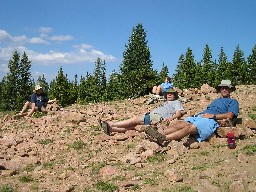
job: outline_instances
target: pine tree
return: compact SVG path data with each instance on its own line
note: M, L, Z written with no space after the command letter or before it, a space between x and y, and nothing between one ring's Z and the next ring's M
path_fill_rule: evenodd
M185 74L183 72L185 57L182 53L181 56L179 58L178 65L176 67L176 73L173 74L173 82L175 86L176 87L183 88L181 89L185 88L185 83L184 78Z
M233 73L232 74L231 81L235 84L239 84L237 85L244 84L248 84L249 82L249 76L248 65L244 57L244 53L243 52L238 45L235 50L233 57L233 64L232 69L229 70Z
M218 61L218 65L216 74L215 85L219 84L222 81L220 80L231 79L232 75L230 71L230 70L232 67L232 63L227 60L227 56L224 51L223 48L222 46L221 48Z
M16 50L15 50L13 54L12 59L10 59L8 64L9 72L6 77L3 78L2 83L2 90L1 95L2 101L1 106L1 110L13 110L17 109L17 105L16 100L19 94L19 70L19 66L20 56Z
M33 90L31 76L30 67L31 69L31 61L29 61L27 56L25 52L24 52L21 59L19 66L19 73L18 92L18 96L16 100L18 110L19 109L21 109L25 101L29 100L30 98L30 96Z
M41 85L43 87L44 91L44 93L48 94L49 90L49 86L48 82L47 82L45 77L44 74L43 75L38 77L37 82L37 84Z
M206 83L211 86L215 86L215 85L216 67L212 59L212 54L210 49L208 45L206 45L204 49L203 58L201 62L201 78L200 83L201 85Z
M96 102L101 101L103 100L103 96L106 89L106 82L107 84L106 75L106 65L105 61L102 61L99 57L95 63L95 69L93 74L95 78L96 82L94 92L93 90L95 96L95 100Z
M125 50L123 54L123 61L120 67L122 78L122 95L126 97L136 97L144 94L145 90L153 86L156 79L156 71L153 70L152 65L151 57L149 47L147 46L146 33L143 28L142 24L138 24L135 28L133 28L131 36L130 36L128 45L125 46Z
M76 102L77 102L78 96L78 88L77 75L75 75L74 80L75 81L70 82L69 88L70 86L70 92L69 90L70 94L70 98L69 101L70 99L69 103L72 104Z
M79 102L82 103L97 102L101 99L98 98L100 97L95 89L97 86L97 80L94 75L87 73L86 78L83 78L80 84L79 89Z
M256 44L252 50L252 55L251 53L248 57L249 77L250 78L249 81L250 84L256 84Z
M68 105L71 104L70 101L70 90L69 85L70 85L66 74L65 76L62 67L60 67L60 69L58 72L58 74L55 80L52 80L50 84L50 94L51 98L56 98L59 102L60 105L63 106L63 107Z
M189 48L188 47L185 57L183 54L180 56L176 71L176 72L174 75L174 84L175 86L183 89L184 88L198 87L199 85L199 79L198 74L200 73L200 69L197 65L194 59L194 56L192 50Z
M169 76L169 71L167 66L163 63L161 71L159 73L158 77L158 81L156 81L160 83L164 82L165 78Z
M110 76L109 79L108 84L107 82L106 90L104 94L104 100L108 101L109 100L114 100L123 99L123 97L121 93L121 86L122 88L121 79L121 75L114 71L113 71Z

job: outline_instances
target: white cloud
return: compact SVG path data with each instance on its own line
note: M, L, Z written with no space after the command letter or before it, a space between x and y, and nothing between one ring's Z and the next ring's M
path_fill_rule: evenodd
M0 30L0 41L9 40L11 39L11 36L4 30Z
M79 45L75 45L72 47L79 49L88 49L92 48L92 45L86 44L83 44Z
M30 39L30 43L33 44L48 44L48 42L41 38L38 37L34 37Z
M1 52L0 62L8 62L11 58L15 49L19 52L17 53L23 54L23 52L26 52L28 59L34 63L41 65L58 64L65 64L88 63L93 63L99 58L106 61L106 62L110 61L114 61L118 60L114 56L105 54L102 52L98 50L92 49L76 49L72 51L68 52L64 52L51 50L47 53L41 53L27 48L23 46L16 46L18 47L13 47L1 48L0 46L0 54Z
M38 30L39 33L48 33L52 32L53 29L50 27L40 27Z
M108 62L114 62L118 59L111 55L106 54L99 50L93 49L92 45L81 43L83 44L70 45L71 51L51 50L47 52L41 52L37 50L29 48L24 44L38 44L45 45L49 43L45 40L60 41L66 41L74 39L71 35L64 35L48 37L48 34L44 33L41 34L40 37L27 38L25 35L16 36L12 36L4 30L0 30L0 63L7 63L12 58L14 50L17 50L20 55L22 55L24 51L27 55L29 60L34 64L40 65L61 64L93 63L99 58ZM53 29L51 28L40 28L40 31L49 32ZM1 42L5 42L2 45Z
M71 36L69 35L63 36L65 35L61 35L59 36L53 36L48 38L53 41L59 41L57 42L63 41L67 41L75 39Z
M0 30L0 42L1 42L13 45L20 45L24 43L28 40L26 36L25 35L17 36L12 36L4 30Z

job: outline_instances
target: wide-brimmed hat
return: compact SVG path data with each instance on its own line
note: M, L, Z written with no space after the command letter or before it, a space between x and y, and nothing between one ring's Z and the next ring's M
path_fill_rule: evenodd
M35 92L39 90L44 88L40 85L36 85L34 89L34 93Z
M167 93L174 93L175 97L175 100L179 98L177 91L173 89L169 89L165 91L164 94L165 100L166 98Z
M223 80L222 79L221 84L219 84L216 88L217 92L219 92L220 88L223 87L227 87L231 89L233 91L237 90L236 89L235 86L233 86L230 80Z

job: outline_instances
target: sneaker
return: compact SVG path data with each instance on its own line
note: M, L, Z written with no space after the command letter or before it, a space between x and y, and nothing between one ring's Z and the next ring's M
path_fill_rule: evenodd
M147 102L148 106L149 105L154 103L154 99L152 98L153 99L149 99Z

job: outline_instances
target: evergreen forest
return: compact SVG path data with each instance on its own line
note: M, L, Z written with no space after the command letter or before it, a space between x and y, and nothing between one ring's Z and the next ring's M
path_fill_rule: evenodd
M127 99L128 98L134 98L148 94L153 86L162 82L169 73L168 66L163 63L160 71L153 69L153 63L147 41L146 36L146 32L141 23L133 28L127 44L124 49L122 61L118 72L114 71L107 78L106 73L106 62L98 57L95 63L95 67L92 74L88 73L81 77L75 76L71 82L61 66L56 77L48 83L44 75L35 80L32 77L30 70L31 66L31 62L25 52L21 54L15 50L8 64L9 71L3 78L0 83L0 111L20 111L25 101L29 99L35 85L40 84L44 89L50 99L56 98L63 107L76 103L85 104L106 101ZM252 49L251 53L246 59L238 44L234 51L232 61L228 61L227 57L222 46L217 59L212 58L212 53L210 47L206 44L203 50L201 61L195 61L192 48L188 47L185 53L180 55L179 59L176 66L175 72L172 76L174 86L181 89L188 88L197 88L206 83L214 87L223 79L230 79L234 85L247 84L256 84L256 44Z

